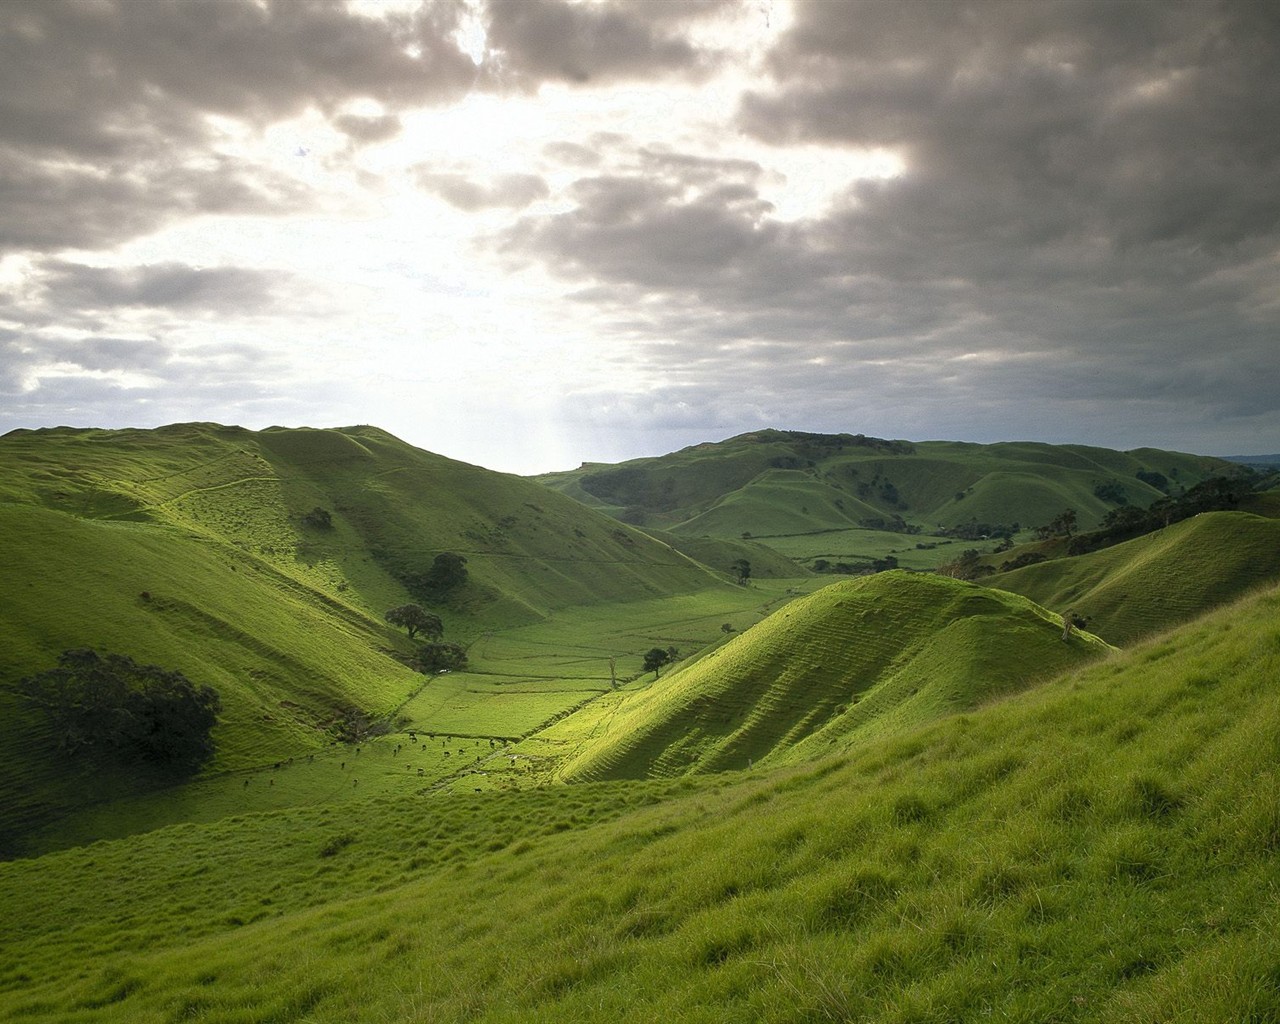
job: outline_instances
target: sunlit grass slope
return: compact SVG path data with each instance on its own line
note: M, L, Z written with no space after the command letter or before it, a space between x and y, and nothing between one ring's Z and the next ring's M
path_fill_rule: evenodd
M1024 598L943 577L895 571L833 584L784 608L704 658L623 698L604 722L593 722L577 753L562 769L568 778L668 776L690 771L715 771L810 757L860 736L919 723L1011 691L1105 653L1106 646L1089 635L1077 635L1064 644L1060 619Z
M883 1024L948 1020L1265 1022L1280 1016L1280 595L1273 590L1143 646L971 712L862 743L839 757L767 771L646 783L594 783L507 794L381 799L356 808L294 811L177 828L0 866L0 1019L145 1024L193 1019L227 1022L678 1022L787 1024L838 1019Z
M1113 644L1122 645L1189 620L1256 587L1280 578L1280 521L1242 512L1214 512L1203 514L1148 535L1086 555L1057 559L986 578L988 585L1020 593L1061 613L1070 610L1089 619L1089 629Z
M725 580L668 546L527 480L467 466L414 448L375 428L246 430L197 422L150 430L59 429L11 432L0 439L0 525L7 540L0 578L0 852L11 852L16 836L68 809L147 790L168 781L61 756L37 715L15 693L19 678L52 667L62 650L90 646L183 672L192 682L217 688L225 708L214 734L218 754L205 773L246 770L319 749L330 741L327 727L351 708L377 718L398 709L425 681L390 655L411 649L406 639L383 621L384 610L412 599L403 578L426 569L443 549L466 556L470 580L438 610L451 640L468 641L495 629L539 620L557 609L608 602L631 602L715 588L732 593ZM331 513L331 529L308 526L303 517L317 506Z
M552 608L603 600L631 600L703 587L712 582L699 566L664 545L519 477L496 473L417 449L376 428L247 430L197 422L149 430L18 430L0 438L0 500L42 505L90 519L130 519L172 525L242 547L311 586L339 592L375 615L407 598L400 581L405 574L426 571L435 555L446 549L466 556L473 584L455 602L470 618L508 623L515 615L532 619ZM332 512L332 530L303 527L301 518L317 505Z
M966 443L889 441L857 435L825 435L763 429L713 444L699 445L656 458L639 459L613 466L593 464L538 478L549 486L630 521L688 536L735 538L748 534L767 543L787 538L791 557L819 558L825 534L852 529L875 529L905 523L927 531L974 522L1031 528L1047 523L1064 509L1075 509L1081 529L1094 527L1117 502L1098 493L1123 496L1129 503L1145 506L1163 495L1152 481L1176 492L1210 476L1239 470L1223 460L1149 449L1122 452L1084 446L1024 442L983 445ZM797 544L796 538L815 537L812 551Z

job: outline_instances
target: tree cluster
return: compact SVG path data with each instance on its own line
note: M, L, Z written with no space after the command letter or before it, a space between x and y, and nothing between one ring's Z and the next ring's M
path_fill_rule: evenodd
M1254 489L1250 477L1230 477L1220 476L1207 479L1181 495L1161 498L1146 509L1128 505L1112 509L1104 518L1099 529L1073 537L1068 546L1068 554L1075 555L1097 550L1153 532L1203 512L1231 510L1238 507L1240 500Z
M333 528L331 511L317 505L301 517L301 521L304 526L315 529L329 530Z
M411 603L388 610L385 614L386 620L393 625L405 628L411 641L420 632L431 640L437 640L443 635L444 629L442 621L437 615L427 612L419 605Z
M214 688L194 684L179 671L139 664L126 655L110 653L102 655L91 649L64 650L55 667L20 680L21 693L41 708L59 733L59 745L70 751L85 749L108 753L125 760L140 760L192 770L211 756L214 749L211 733L222 705Z
M826 559L815 559L812 565L813 572L826 573L849 575L869 575L898 568L899 564L898 559L892 555L888 555L883 558L856 562L837 562L833 563Z
M933 536L972 541L984 540L996 538L1011 539L1020 529L1020 525L1017 521L1010 525L995 523L972 521L949 527L942 527L933 532Z
M1062 537L1070 538L1077 529L1077 512L1073 509L1066 509L1055 516L1049 523L1035 528L1034 532L1038 540L1045 540Z
M406 629L411 641L420 633L429 642L419 645L412 665L425 674L435 674L445 671L464 669L467 665L467 650L456 643L442 642L444 627L440 617L426 611L418 605L410 603L389 610L384 614L388 622Z

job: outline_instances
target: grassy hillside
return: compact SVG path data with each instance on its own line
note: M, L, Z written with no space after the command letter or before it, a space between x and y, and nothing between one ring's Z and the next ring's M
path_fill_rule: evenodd
M1077 635L1064 644L1060 619L1022 598L942 577L892 572L836 583L791 604L706 657L617 701L605 719L591 722L590 731L563 770L567 778L668 776L692 770L715 771L812 757L860 737L917 724L1001 695L1105 653L1106 647L1090 635ZM562 728L573 730L572 718Z
M315 589L343 594L375 615L406 599L403 580L430 567L433 556L447 550L466 556L472 584L453 601L469 622L509 622L516 616L533 619L554 608L600 600L633 599L705 586L709 580L699 567L643 534L596 515L583 516L579 503L564 501L522 478L496 473L419 450L371 426L330 430L273 428L258 432L209 424L180 424L151 431L68 430L14 431L0 439L0 502L36 504L93 520L135 521L172 526L242 548ZM302 517L317 505L331 512L331 530L304 526Z
M955 442L905 442L844 434L830 435L764 430L666 455L609 466L587 464L574 471L538 477L546 485L627 521L689 537L738 538L748 535L806 563L829 555L832 537L852 531L915 530L930 533L974 523L1035 528L1068 508L1076 510L1081 529L1093 528L1120 501L1145 506L1169 492L1177 493L1212 475L1241 471L1223 460L1149 449L1121 452L1091 447L1024 442L984 445ZM841 535L835 553L861 557L876 544Z
M735 608L737 589L674 549L529 481L460 464L413 448L374 428L245 430L208 424L183 424L154 430L19 430L0 438L0 527L11 540L0 573L0 853L14 851L19 837L79 807L117 800L173 784L171 776L61 755L45 721L15 692L19 678L49 668L67 648L93 647L173 670L219 691L224 709L214 735L217 752L205 775L249 772L329 748L333 725L355 710L371 719L399 714L427 681L392 656L412 652L406 637L383 622L384 610L412 599L405 583L444 550L465 556L470 579L433 608L445 621L447 638L469 643L496 630L538 621L568 608L711 591ZM576 705L581 697L566 696L551 710L545 696L517 719L541 721ZM307 525L306 514L319 506L330 513L328 527Z
M500 794L379 798L356 810L324 808L245 816L0 865L0 1019L82 1022L255 1021L708 1022L1021 1020L1087 1022L1152 1020L1261 1021L1280 1019L1280 694L1280 592L1268 592L1161 639L990 706L861 744L842 755L806 765L661 783L596 783Z
M1069 558L1060 558L985 578L988 585L1019 593L1062 614L1069 610L1088 619L1090 629L1111 643L1124 646L1137 639L1187 621L1258 586L1280 579L1280 521L1244 512L1210 512L1104 550Z

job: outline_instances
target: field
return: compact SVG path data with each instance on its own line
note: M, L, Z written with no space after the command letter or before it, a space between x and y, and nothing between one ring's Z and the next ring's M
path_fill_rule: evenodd
M1280 666L1279 595L1274 590L1166 637L1012 698L801 766L660 782L596 783L481 794L406 794L187 825L0 866L0 894L6 913L0 1019L87 1021L599 1021L1022 1020L1127 1021L1141 1019L1268 1020L1280 1015L1276 949L1280 837L1280 701L1271 685Z

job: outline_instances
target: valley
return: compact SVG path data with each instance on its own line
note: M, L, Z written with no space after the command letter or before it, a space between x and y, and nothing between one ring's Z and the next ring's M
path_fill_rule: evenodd
M1264 1019L1280 1010L1275 940L1280 791L1277 773L1280 546L1274 480L1198 455L1026 444L972 445L764 431L635 463L525 479L452 462L371 427L254 430L181 423L154 431L18 430L0 438L0 527L16 541L0 567L0 900L11 920L0 946L0 1020L732 1020L1129 1019L1170 1014L1193 997L1201 1019ZM124 653L215 688L221 701L212 758L189 773L67 741L24 682L78 648ZM1229 504L1078 555L1068 542L1116 521L1115 508L1160 508L1219 478L1233 480ZM415 639L385 617L410 601L437 615L441 636ZM456 644L466 662L445 671L423 667L433 641ZM1075 521L1061 537L1040 530L1067 508Z

